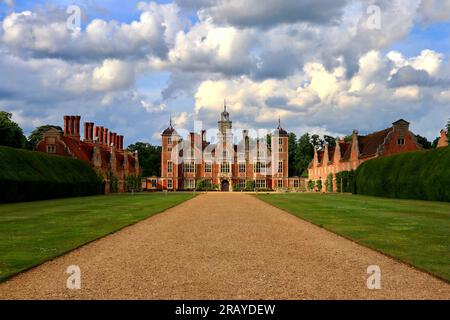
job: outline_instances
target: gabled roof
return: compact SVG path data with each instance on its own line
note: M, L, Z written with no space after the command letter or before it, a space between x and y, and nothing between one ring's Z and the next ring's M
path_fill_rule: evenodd
M393 123L393 125L402 124L409 124L407 125L411 124L407 121L403 119L400 119L398 120Z
M358 136L359 149L360 153L360 157L365 157L370 156L376 154L379 148L384 142L389 133L392 131L392 127L384 130L373 133L366 136Z

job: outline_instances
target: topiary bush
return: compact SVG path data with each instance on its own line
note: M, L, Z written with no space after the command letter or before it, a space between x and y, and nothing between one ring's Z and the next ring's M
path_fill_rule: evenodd
M356 190L358 194L395 198L431 200L438 201L450 201L450 147L399 154L390 156L382 157L365 162L356 171Z
M66 197L71 197L93 195L103 193L103 183L94 170L87 164L80 160L58 156L1 146L0 149L0 203L13 202L21 202Z

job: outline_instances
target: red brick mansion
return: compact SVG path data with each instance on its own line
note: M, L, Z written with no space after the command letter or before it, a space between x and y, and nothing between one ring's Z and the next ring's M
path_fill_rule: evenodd
M313 181L322 180L322 192L326 191L325 181L330 174L333 176L333 191L337 190L336 181L336 174L340 172L353 170L366 161L377 157L406 152L421 150L422 148L416 140L415 136L409 129L409 122L402 119L393 123L392 127L365 136L361 135L355 130L352 135L351 141L337 140L335 148L329 148L327 144L324 149L319 151L315 149L314 158L309 167L308 172L308 179Z
M237 188L244 189L250 181L256 189L277 189L293 187L299 187L299 179L288 179L288 133L280 126L271 134L271 142L269 147L265 139L254 138L250 136L248 130L242 130L242 137L235 137L232 128L232 122L225 106L218 123L218 131L213 143L206 140L207 131L203 130L199 133L191 132L185 142L171 124L162 134L162 168L161 177L153 182L158 189L169 190L191 190L196 188L196 183L201 179L206 185L215 186L222 191L232 191Z
M123 136L118 135L101 126L94 126L94 123L88 122L84 124L84 140L80 140L80 116L64 116L64 133L56 129L51 129L43 134L43 139L37 145L36 150L42 152L58 155L76 158L82 160L90 165L103 177L105 184L105 193L110 192L110 177L117 179L117 192L125 192L126 177L131 176L136 177L140 175L140 171L138 155L123 149Z

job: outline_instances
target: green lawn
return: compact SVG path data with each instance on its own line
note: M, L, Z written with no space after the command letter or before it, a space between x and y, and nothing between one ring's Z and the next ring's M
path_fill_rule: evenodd
M178 193L165 195L160 193L152 194L129 194L62 199L45 201L0 205L0 282L17 273L69 251L86 243L153 215L175 205L192 198L195 195L188 193Z
M450 281L450 203L409 200L402 200L350 195L328 194L260 194L258 198L322 227L344 236L364 245L378 250Z

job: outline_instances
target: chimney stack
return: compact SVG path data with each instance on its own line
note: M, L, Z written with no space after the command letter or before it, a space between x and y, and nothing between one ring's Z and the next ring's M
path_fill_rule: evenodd
M80 123L81 117L79 116L75 116L73 117L74 125L74 132L73 134L75 138L80 139Z
M93 142L94 138L93 129L94 131L94 123L90 122L89 125L88 133L89 141L92 142Z
M112 144L112 137L113 133L111 132L109 132L108 137L108 146L111 146Z
M94 137L94 141L99 142L99 127L97 126L95 126Z
M108 133L109 131L106 127L104 130L104 134L103 138L104 144L108 145Z
M122 152L123 148L123 142L124 138L121 134L119 137L119 150L121 150Z
M102 126L100 126L99 133L99 142L100 144L104 144L104 127Z
M90 141L89 136L89 123L85 122L87 123L84 123L84 140L85 142L89 142Z
M117 148L117 133L114 132L113 135L113 141L112 145L116 148Z
M69 134L69 116L64 116L64 136L68 136Z

